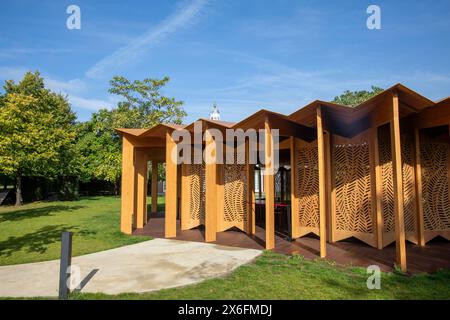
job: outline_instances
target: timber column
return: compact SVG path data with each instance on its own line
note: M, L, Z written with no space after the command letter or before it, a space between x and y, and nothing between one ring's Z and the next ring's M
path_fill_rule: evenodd
M265 163L264 178L265 200L265 222L266 226L265 230L266 236L265 243L267 251L275 247L275 238L274 215L274 177L273 148L273 142L270 125L268 119L266 119L265 124L265 132L264 130L265 138L264 142L265 144Z
M143 228L147 221L147 176L148 172L147 167L147 156L144 150L139 150L139 148L136 152L136 156L135 163L136 161L137 183L137 211L136 228Z
M217 213L218 215L217 204L217 156L216 143L209 129L205 130L205 190L205 242L212 242L216 241L217 225Z
M167 131L166 134L166 183L165 206L165 237L167 238L176 237L177 215L177 176L177 146L175 142L172 137L171 132Z
M404 216L403 205L404 201L403 192L402 167L401 150L399 104L398 97L396 93L393 95L392 106L392 114L390 123L391 139L391 146L393 170L394 203L395 226L396 240L396 262L404 273L407 269L406 262L405 230L404 225Z
M156 213L157 211L158 187L157 189L158 166L158 163L154 160L152 160L152 168L151 187L151 197L152 195L151 208L152 212Z
M325 146L323 130L323 121L321 109L320 105L317 109L317 133L318 155L319 182L319 226L320 248L320 257L322 258L326 257L326 216L327 212L326 201L326 193L327 185L326 181L325 152Z
M133 217L135 216L136 208L136 201L135 178L135 170L134 157L135 149L132 143L126 135L123 135L122 154L122 159L121 204L121 231L126 234L131 234L133 226Z

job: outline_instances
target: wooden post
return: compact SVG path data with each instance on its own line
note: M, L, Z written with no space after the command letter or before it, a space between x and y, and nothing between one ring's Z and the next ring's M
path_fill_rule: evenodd
M416 204L417 220L418 242L419 246L425 246L424 229L424 222L423 209L422 198L423 200L422 191L422 176L421 163L420 140L420 133L418 127L414 131L414 139L415 145L414 149L415 153L415 175L416 181L415 185L416 189Z
M205 152L210 153L206 156L211 156L210 163L206 160L205 167L205 214L205 242L211 242L216 241L217 227L217 174L216 143L213 138L213 137L208 129L205 132Z
M273 170L274 166L272 154L273 148L272 150L273 144L270 126L267 120L265 122L265 173L264 177L265 199L265 222L266 226L265 231L266 237L265 242L267 251L275 247L275 238L274 215L274 174Z
M130 234L132 233L133 225L133 218L135 214L136 207L135 186L135 172L134 157L135 149L131 141L124 135L123 137L122 154L122 159L121 204L121 230L123 233Z
M246 176L247 186L246 190L247 192L246 197L247 207L246 205L247 211L247 223L246 230L247 234L255 234L255 208L254 185L254 164L250 164L250 147L248 139L246 142Z
M392 103L392 116L390 125L391 137L391 147L393 167L394 206L395 221L396 243L396 247L397 263L403 272L407 270L406 259L405 231L404 227L403 194L402 167L401 150L399 109L399 103L397 94L394 93Z
M72 250L72 232L63 231L61 235L61 251L60 264L59 287L59 300L67 300L69 296L70 291L69 284L71 272L70 271L71 266Z
M158 176L158 163L154 160L152 160L152 168L151 187L151 204L152 212L156 213L158 211L157 207L158 195L158 180L157 182Z
M165 206L165 237L167 238L176 237L177 215L177 166L174 149L178 147L172 137L171 133L168 130L166 133L166 183Z
M326 204L326 180L325 157L325 145L324 141L322 116L321 109L320 105L317 109L317 132L318 154L319 180L319 226L320 248L320 257L322 258L326 257L326 213L327 209Z
M147 221L147 170L147 156L143 150L136 150L137 186L137 215L136 224L137 228L143 228Z
M224 224L225 200L224 187L224 164L217 164L217 191L216 189L217 195L217 228L218 232L219 232L223 231L225 227Z
M297 178L297 174L298 170L297 165L297 155L298 151L297 147L296 138L294 137L290 137L290 155L291 177L291 238L294 239L298 238L300 233L299 228L300 226L299 221L299 205L298 201Z
M335 211L332 210L332 185L334 178L334 173L332 169L333 165L331 159L332 150L331 133L327 131L325 135L324 134L326 169L326 203L327 219L329 219L328 224L328 231L327 236L329 242L334 242L334 236L335 214L334 216Z
M372 127L370 132L371 148L371 156L373 159L373 168L371 174L375 182L371 185L376 188L372 191L372 197L375 197L375 227L375 231L377 242L377 248L382 250L383 246L383 226L382 203L382 174L381 170L379 152L378 131L378 127Z
M189 224L190 221L189 216L189 203L190 191L189 180L187 170L188 172L187 166L191 166L191 164L187 164L183 163L181 166L182 170L181 183L181 207L180 222L180 226L181 230L185 230L189 229L190 225Z

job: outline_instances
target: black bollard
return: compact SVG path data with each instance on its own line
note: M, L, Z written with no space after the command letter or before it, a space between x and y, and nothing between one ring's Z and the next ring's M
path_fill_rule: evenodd
M70 276L70 271L69 267L71 266L72 244L72 232L62 232L61 237L61 250L60 269L59 292L59 300L68 300L69 290L70 290L68 285Z

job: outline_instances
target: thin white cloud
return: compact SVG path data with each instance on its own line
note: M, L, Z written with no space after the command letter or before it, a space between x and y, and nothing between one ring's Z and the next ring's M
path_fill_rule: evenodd
M68 98L70 103L71 103L72 107L82 109L93 111L95 112L102 108L110 109L116 104L112 101L107 100L95 99L86 98L79 96L71 94L68 94Z
M98 62L85 73L88 78L100 78L113 68L123 65L129 62L134 61L143 55L149 47L158 43L178 30L194 24L195 20L206 5L208 0L193 0L195 1L185 3L171 15L160 23L158 26L150 28L147 32L135 39L125 46L119 49Z
M0 79L4 81L5 80L12 80L16 81L20 80L27 71L29 71L28 69L18 66L20 67L0 67Z
M65 91L74 92L78 92L82 90L86 87L86 85L83 81L79 79L75 79L69 80L67 81L54 79L49 77L45 77L45 83L46 87L53 91L58 92L67 92Z

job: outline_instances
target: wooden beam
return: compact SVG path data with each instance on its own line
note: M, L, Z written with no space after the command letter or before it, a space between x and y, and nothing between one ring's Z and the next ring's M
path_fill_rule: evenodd
M265 200L265 222L266 226L265 231L265 245L267 250L273 249L275 246L275 238L274 215L274 190L274 174L273 169L274 164L272 158L273 144L270 125L266 118L265 125L265 173L264 178Z
M168 130L166 133L166 183L165 206L165 237L168 238L176 237L177 217L177 165L175 155L177 146L171 135L171 134Z
M147 221L147 176L148 172L147 167L147 158L146 154L144 150L136 150L136 158L135 163L136 161L137 185L137 210L136 228L143 228Z
M130 141L127 136L123 136L122 153L122 159L121 204L121 230L123 233L130 234L132 233L133 225L133 218L135 214L136 207L135 186L135 172L134 157L135 149L133 145Z
M205 165L205 211L205 242L212 242L216 241L217 227L217 178L216 143L213 137L208 129L205 132L205 152L210 152L211 157L213 157L211 163L206 162Z
M324 136L323 132L322 119L321 107L319 105L317 108L317 131L318 153L319 180L319 226L320 248L320 257L322 258L326 257L326 216L327 212L326 201L326 184L325 149Z
M383 225L382 202L382 182L383 184L379 152L378 131L378 127L372 127L370 133L371 156L373 163L373 167L371 172L374 182L372 185L372 198L375 199L375 214L374 218L375 226L375 233L377 241L377 248L382 250L383 246Z
M298 238L300 235L300 229L299 231L300 223L299 215L298 182L298 170L297 165L298 149L295 137L290 137L290 155L291 177L291 238L294 239Z
M400 125L399 106L398 95L394 93L392 101L392 114L390 126L391 134L391 146L393 170L394 203L395 226L396 240L396 255L397 257L396 262L404 273L407 269L406 260L406 251L405 238L404 217L403 204L404 200L403 193L402 169L401 148Z
M250 141L246 140L246 179L247 183L246 192L246 197L247 207L246 205L247 213L247 223L246 230L247 234L255 234L255 207L254 184L254 164L250 164L250 147L249 142Z
M158 180L157 182L158 174L158 162L154 161L152 161L152 168L151 187L151 194L152 200L151 204L152 212L156 213L157 211L158 190Z
M420 140L420 132L417 127L414 131L414 137L415 167L415 177L416 181L415 186L416 190L416 202L417 224L417 230L418 242L419 246L425 246L424 229L424 225L423 206L422 201L423 197L422 192L422 176L421 163Z

